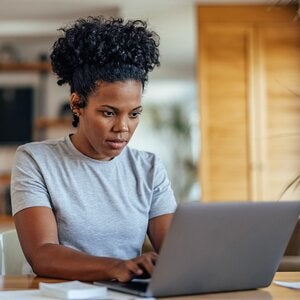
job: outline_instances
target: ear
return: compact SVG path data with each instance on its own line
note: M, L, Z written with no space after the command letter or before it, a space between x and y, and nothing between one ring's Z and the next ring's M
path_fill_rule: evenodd
M75 92L70 95L70 107L73 113L78 116L80 115L80 104L78 104L82 101L81 100L79 96L76 92Z

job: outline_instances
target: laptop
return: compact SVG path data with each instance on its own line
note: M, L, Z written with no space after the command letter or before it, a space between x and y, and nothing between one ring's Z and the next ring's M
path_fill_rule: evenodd
M160 297L244 290L262 288L270 285L286 248L300 213L300 200L291 202L235 202L202 204L201 202L192 202L179 205L176 211L169 231L163 244L151 278L147 280L133 280L127 283L121 283L116 281L104 282L97 282L98 285L104 285L112 290L133 294L142 297Z

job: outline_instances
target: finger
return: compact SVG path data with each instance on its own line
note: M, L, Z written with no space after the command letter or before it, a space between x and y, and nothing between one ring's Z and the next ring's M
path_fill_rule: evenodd
M147 272L150 276L152 273L154 268L154 264L156 259L155 256L149 255L142 255L134 260L144 272Z
M153 262L157 262L156 261L159 255L155 252L146 252L142 254L141 257L145 256L150 258Z
M143 274L143 271L139 264L135 261L135 259L131 260L126 261L126 266L127 270L134 274L135 275L139 275Z

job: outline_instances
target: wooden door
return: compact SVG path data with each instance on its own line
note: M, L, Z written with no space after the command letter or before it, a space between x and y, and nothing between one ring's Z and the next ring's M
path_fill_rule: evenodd
M262 54L262 68L264 72L265 84L263 97L265 97L265 106L263 109L266 115L266 127L264 141L265 158L262 195L263 199L279 199L282 191L300 172L300 27L281 26L277 27L260 28L259 35L259 45Z
M293 20L297 10L293 7L277 7L273 9L266 6L221 6L209 7L198 7L198 31L199 51L198 55L199 93L199 104L201 120L201 153L199 163L201 189L203 201L250 200L277 200L284 187L300 170L299 148L300 144L300 101L299 97L300 63L299 51L300 33L299 22Z
M247 74L246 70L249 66L248 54L249 30L242 26L235 27L229 26L210 25L202 29L200 39L200 66L201 78L200 87L202 96L200 104L201 112L202 155L200 160L201 166L201 185L204 198L213 201L246 199L248 195L248 169L247 154L248 148L247 141L248 137L247 130Z

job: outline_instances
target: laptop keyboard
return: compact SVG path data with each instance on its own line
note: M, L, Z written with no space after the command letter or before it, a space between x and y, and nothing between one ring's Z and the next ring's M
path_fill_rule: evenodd
M146 292L147 290L148 284L149 286L149 281L147 280L132 280L132 281L124 283L116 281L109 282L109 286L117 286L132 290L136 290L142 292Z

